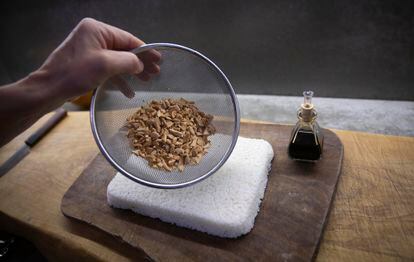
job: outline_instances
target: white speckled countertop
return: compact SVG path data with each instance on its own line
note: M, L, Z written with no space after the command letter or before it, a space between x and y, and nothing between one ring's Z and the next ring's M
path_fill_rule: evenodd
M377 100L359 99L325 98L321 98L316 96L313 100L314 105L319 113L318 120L321 127L348 130L392 135L409 136L414 136L414 102L406 101ZM238 96L241 112L241 117L244 118L288 124L293 124L297 122L296 113L297 109L303 101L303 97L289 96L251 95L239 94ZM83 110L77 106L67 102L64 107L69 110L76 111Z
M414 136L414 102L404 101L375 100L357 99L320 98L314 97L313 102L319 114L318 119L319 123L322 127L376 133L393 135ZM249 95L238 95L241 110L242 118L246 118L281 123L294 124L296 120L296 110L303 101L303 97L283 96Z

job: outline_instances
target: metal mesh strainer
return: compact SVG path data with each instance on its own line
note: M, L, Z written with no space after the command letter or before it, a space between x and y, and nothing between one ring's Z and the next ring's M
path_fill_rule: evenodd
M239 132L240 120L239 106L232 86L221 70L210 60L198 52L185 47L173 44L157 43L142 46L132 51L137 54L150 49L154 49L161 53L162 59L160 66L162 72L147 82L142 81L134 76L126 75L121 76L128 85L134 89L135 98L129 99L116 89L114 81L108 81L96 89L92 99L90 112L92 130L96 141L102 153L113 166L122 174L135 181L145 185L161 188L177 188L187 186L202 180L217 171L224 163L231 153L236 143ZM182 98L195 102L199 109L214 116L213 124L217 130L215 135L210 136L211 146L198 165L187 165L183 172L167 172L149 167L146 160L132 154L130 144L124 127L127 117L134 113L139 107L153 100L158 100L168 98Z

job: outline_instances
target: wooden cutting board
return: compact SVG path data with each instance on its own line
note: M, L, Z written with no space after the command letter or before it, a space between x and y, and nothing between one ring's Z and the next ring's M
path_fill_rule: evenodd
M336 135L328 130L324 130L325 139L322 159L316 163L297 162L288 158L287 147L292 127L273 124L242 123L240 135L253 138L264 138L272 144L275 154L264 198L253 229L250 233L237 239L224 239L195 231L178 227L161 221L136 214L131 211L114 209L107 204L106 193L107 186L116 172L101 154L97 155L62 198L61 209L64 215L83 221L104 231L135 247L143 250L147 257L158 261L215 260L226 261L243 260L266 261L309 261L315 258L333 199L341 169L343 153L343 145Z

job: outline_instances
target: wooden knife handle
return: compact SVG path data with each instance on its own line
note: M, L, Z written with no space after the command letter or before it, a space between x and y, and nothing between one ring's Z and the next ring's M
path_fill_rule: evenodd
M28 146L32 147L46 134L58 123L67 115L67 111L62 108L60 108L56 110L54 115L48 119L46 123L33 133L25 142Z

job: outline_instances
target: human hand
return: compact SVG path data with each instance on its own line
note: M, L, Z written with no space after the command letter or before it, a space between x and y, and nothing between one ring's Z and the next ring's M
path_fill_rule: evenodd
M0 123L8 123L0 126L0 147L30 126L42 116L60 106L66 101L81 95L93 89L110 78L112 84L128 97L133 97L135 93L129 87L117 74L134 74L142 80L148 80L152 74L159 73L160 69L157 64L160 60L160 54L154 50L147 51L136 55L128 51L144 44L144 42L125 31L90 18L82 20L59 47L51 54L40 68L19 81L0 87Z
M154 50L147 51L140 54L138 56L128 51L144 44L144 42L125 31L90 18L84 18L57 49L52 53L38 71L47 76L54 84L51 85L56 96L66 100L79 96L94 88L110 78L120 90L123 93L128 97L134 97L134 92L116 76L119 74L134 74L143 81L150 79L151 75L159 73L160 69L157 64L160 60L160 54Z

